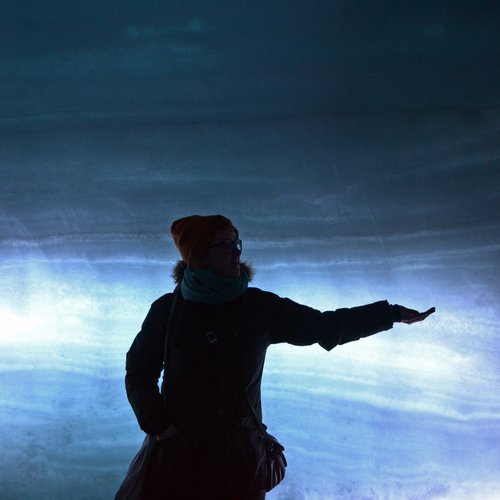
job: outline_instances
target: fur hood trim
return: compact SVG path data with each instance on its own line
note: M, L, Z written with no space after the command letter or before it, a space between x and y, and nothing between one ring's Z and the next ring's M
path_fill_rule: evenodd
M183 260L179 260L174 266L171 275L176 285L180 285L183 278L184 272L187 266ZM247 275L250 283L253 278L255 272L251 264L247 262L240 262L240 267Z

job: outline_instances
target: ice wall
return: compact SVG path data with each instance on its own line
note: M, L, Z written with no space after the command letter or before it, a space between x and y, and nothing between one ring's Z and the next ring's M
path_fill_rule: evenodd
M153 300L173 287L169 272L177 256L167 231L173 219L191 213L225 213L238 225L244 244L243 257L253 262L257 272L254 285L324 310L357 305L383 299L421 309L436 305L438 312L419 326L398 325L389 332L326 352L317 347L274 346L269 351L263 385L265 421L286 445L289 468L285 482L268 497L277 499L384 498L494 499L500 495L498 309L499 206L498 69L493 62L498 48L498 8L486 1L447 9L424 2L416 6L351 2L219 4L169 4L110 2L71 4L7 2L1 22L7 45L1 47L0 192L0 499L111 498L142 438L123 390L124 356Z

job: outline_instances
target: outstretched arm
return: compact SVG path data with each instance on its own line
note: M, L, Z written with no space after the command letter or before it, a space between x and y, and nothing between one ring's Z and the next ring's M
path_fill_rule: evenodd
M317 342L326 350L330 350L336 346L357 340L391 328L395 322L403 322L408 324L423 320L435 311L434 307L423 313L397 305L391 305L386 301L380 301L367 305L322 312L269 292L264 292L256 289L254 293L259 297L259 317L264 323L270 337L270 343L286 342L295 345L310 345Z

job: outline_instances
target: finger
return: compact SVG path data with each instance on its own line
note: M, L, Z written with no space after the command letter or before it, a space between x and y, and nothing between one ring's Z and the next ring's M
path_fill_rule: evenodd
M435 308L432 308L422 313L421 314L424 320L426 318L435 312Z

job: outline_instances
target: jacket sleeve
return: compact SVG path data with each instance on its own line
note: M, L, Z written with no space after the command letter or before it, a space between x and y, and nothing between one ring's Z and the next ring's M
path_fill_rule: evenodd
M295 345L303 346L318 343L325 349L329 351L336 346L360 339L391 328L393 324L393 315L389 303L385 300L366 305L350 308L341 308L336 310L323 312L307 306L299 304L287 298L282 298L269 292L263 292L265 296L263 309L271 343L286 342Z
M160 434L168 425L165 402L159 391L158 382L163 366L164 344L165 331L169 313L170 293L153 302L140 331L135 338L126 356L126 370L125 383L127 396L141 429L148 434Z

